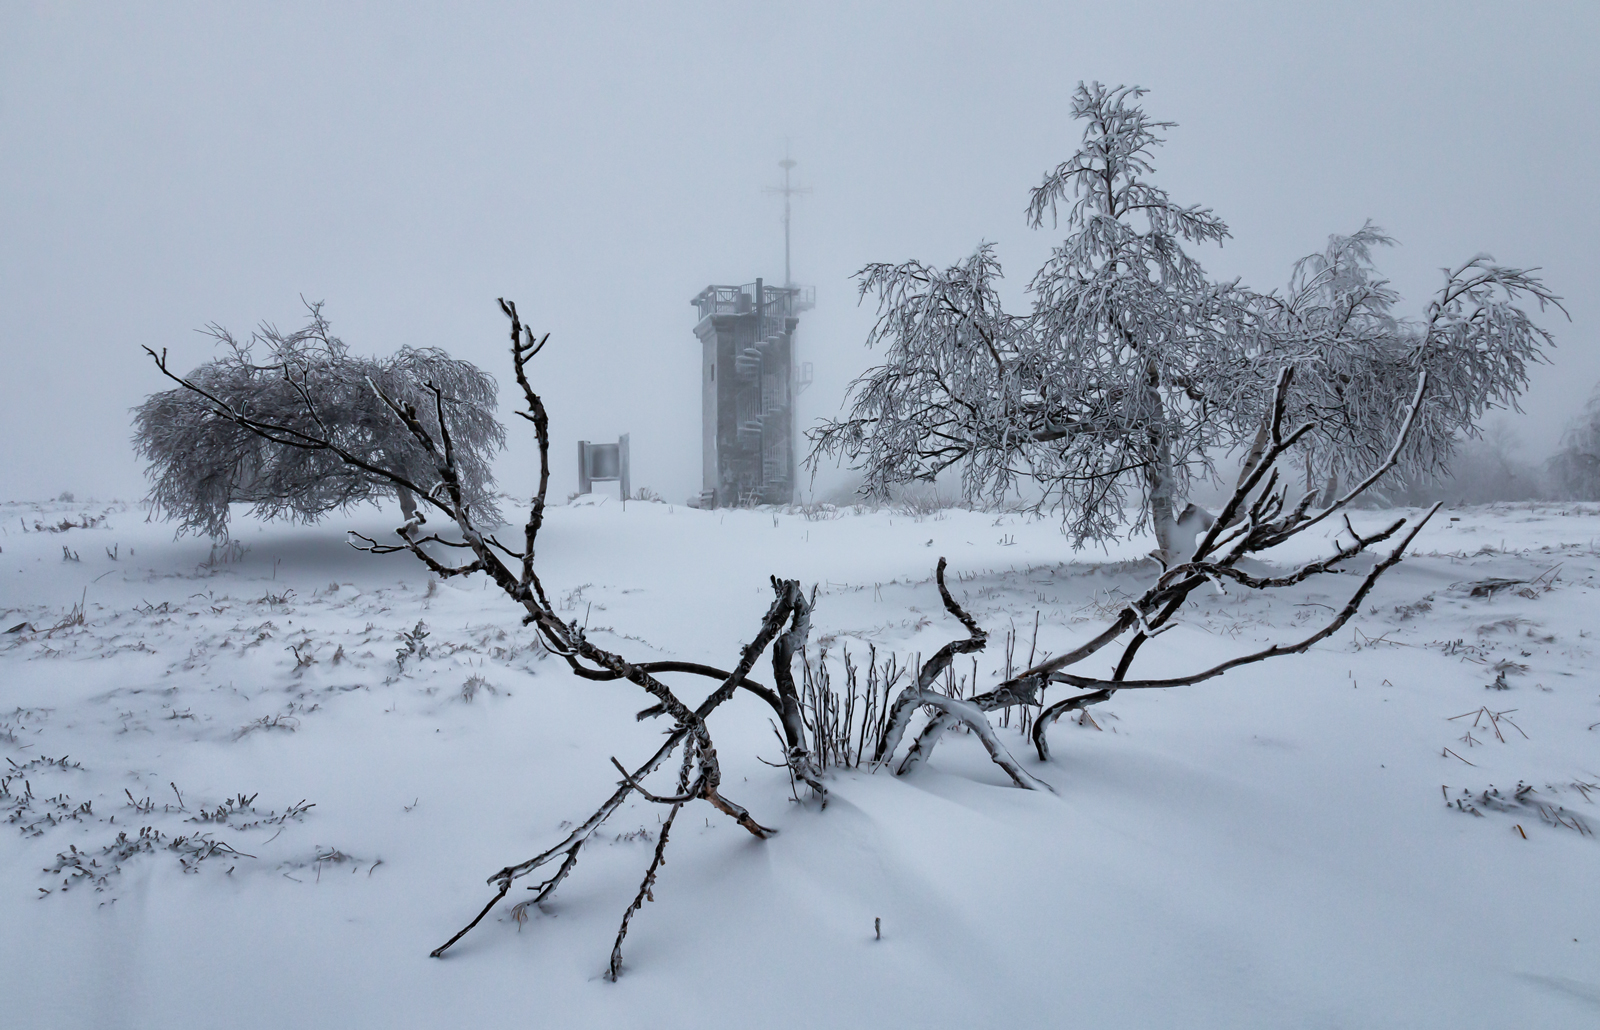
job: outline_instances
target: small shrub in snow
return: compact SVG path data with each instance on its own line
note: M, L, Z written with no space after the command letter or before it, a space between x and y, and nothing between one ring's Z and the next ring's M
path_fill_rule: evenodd
M238 740L256 732L282 731L291 733L299 729L299 719L289 715L281 713L270 716L262 716L239 728L234 734L234 739Z
M1553 796L1562 792L1564 787L1547 783L1542 791L1520 780L1515 788L1506 794L1492 785L1480 791L1461 789L1459 796L1451 797L1447 787L1443 789L1446 805L1459 812L1483 818L1485 810L1499 813L1536 815L1542 823L1552 828L1573 830L1581 836L1594 837L1594 831L1585 817L1556 802ZM1600 784L1574 780L1564 789L1577 791L1587 803L1591 792L1600 791ZM1516 828L1524 838L1526 834L1519 823Z
M412 630L401 634L402 645L396 652L396 660L399 671L403 673L408 660L415 658L421 661L429 656L430 650L427 641L430 631L425 623L420 620Z
M497 693L496 689L481 675L473 674L466 679L461 689L460 695L462 702L471 703L480 692L485 692L492 695Z

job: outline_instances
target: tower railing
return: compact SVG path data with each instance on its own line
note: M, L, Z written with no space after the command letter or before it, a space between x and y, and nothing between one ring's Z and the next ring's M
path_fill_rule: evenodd
M709 285L690 302L697 307L700 320L712 315L753 313L756 307L756 282L742 285ZM765 323L795 316L815 306L815 288L811 286L780 287L764 284L762 291L763 329L767 328ZM772 333L761 331L760 336L764 337Z

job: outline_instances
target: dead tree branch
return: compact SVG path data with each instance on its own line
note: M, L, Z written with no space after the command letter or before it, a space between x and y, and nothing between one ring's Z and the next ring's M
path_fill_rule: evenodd
M674 803L661 827L652 860L641 883L638 893L629 907L625 910L610 957L608 972L609 979L614 982L619 978L622 966L622 944L629 928L632 916L641 909L646 900L654 902L653 889L659 868L664 862L665 849L672 824L681 808L681 803Z
M1361 534L1345 514L1347 507L1395 467L1413 429L1430 381L1423 371L1387 457L1327 508L1313 512L1311 491L1291 502L1276 466L1313 427L1310 423L1286 432L1284 424L1295 369L1286 366L1277 377L1273 400L1245 473L1187 561L1165 566L1153 585L1123 608L1116 618L1091 640L968 699L951 698L933 687L955 654L981 650L986 639L981 629L953 600L944 581L945 562L941 558L936 577L945 606L967 626L969 637L946 645L922 669L916 681L903 690L890 713L873 761L879 766L891 763L917 709L928 710L930 717L896 769L903 774L926 760L947 729L960 722L973 730L993 758L1019 786L1037 789L1047 785L1018 765L996 736L986 713L1018 705L1035 705L1051 684L1063 684L1086 691L1046 705L1032 722L1032 741L1041 761L1049 760L1048 730L1061 716L1106 701L1119 690L1173 688L1204 682L1246 665L1304 651L1330 636L1353 618L1382 575L1398 562L1437 509L1436 505L1400 535L1409 520L1401 518L1373 533ZM1319 575L1336 573L1352 559L1399 535L1398 543L1368 572L1344 605L1327 623L1299 641L1272 645L1184 676L1140 680L1127 678L1134 657L1147 642L1169 629L1194 590L1207 584L1265 590L1289 587ZM1264 552L1315 527L1337 513L1344 517L1348 544L1336 538L1332 555L1300 564L1282 576L1260 576L1236 567L1241 558ZM1131 632L1109 679L1066 672Z
M732 671L692 662L666 661L635 663L588 640L581 627L558 618L535 568L536 544L545 516L549 476L549 414L529 375L529 363L548 343L523 324L514 302L499 301L510 323L512 365L526 408L517 414L533 425L540 455L538 487L530 503L521 552L513 551L479 529L464 481L444 392L434 381L423 384L431 399L433 425L426 424L414 404L392 395L369 377L367 385L433 467L430 485L342 445L329 431L314 402L313 366L283 366L283 376L311 419L291 425L255 415L169 368L166 355L146 348L161 373L208 404L209 416L279 445L329 453L340 462L423 503L396 530L398 545L352 533L352 547L380 555L406 550L442 578L483 573L524 610L523 622L578 676L593 681L626 680L650 694L655 703L640 715L669 715L676 725L656 753L629 773L618 763L623 778L616 791L560 843L522 862L506 866L488 878L497 893L470 922L431 954L438 958L479 923L505 897L514 881L560 858L556 873L533 889L535 896L512 909L515 916L548 897L572 872L580 852L597 828L631 796L672 806L672 816L685 804L701 799L762 840L776 833L721 793L722 773L707 719L740 689L758 696L783 718L790 770L825 798L826 794L812 760L792 674L793 656L805 650L811 606L797 581L772 579L775 599ZM683 674L716 681L716 688L699 706L689 707L657 674ZM677 795L663 796L646 789L643 781L680 747L684 750ZM620 966L620 947L631 915L648 896L667 843L664 831L639 896L620 930L612 960L613 977ZM777 690L752 682L749 673L770 645ZM429 545L470 551L471 561L447 564L428 552ZM458 540L423 530L430 513L445 518Z

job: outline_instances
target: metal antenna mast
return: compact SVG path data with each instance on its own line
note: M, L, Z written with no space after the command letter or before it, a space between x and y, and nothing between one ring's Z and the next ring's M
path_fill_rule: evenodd
M782 187L764 187L763 192L769 194L781 194L784 198L784 211L783 222L785 234L785 287L792 287L790 231L791 227L791 197L812 192L811 188L791 185L790 172L798 163L788 157L788 148L786 142L786 157L779 162L779 166L784 170L784 183Z

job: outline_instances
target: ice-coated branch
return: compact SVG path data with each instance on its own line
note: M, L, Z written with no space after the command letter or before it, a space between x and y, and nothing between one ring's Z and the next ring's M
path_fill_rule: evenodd
M474 928L504 897L511 885L511 881L507 879L502 882L499 890L470 922L442 945L430 952L430 957L439 958L447 950ZM576 848L572 854L576 856Z
M1032 722L1032 739L1041 761L1049 760L1048 730L1062 715L1104 702L1121 689L1175 688L1200 683L1245 665L1303 652L1329 636L1352 619L1381 576L1398 562L1437 509L1437 505L1400 536L1408 521L1402 518L1366 535L1356 529L1345 513L1349 505L1392 469L1417 424L1417 414L1425 401L1431 376L1423 371L1384 460L1324 510L1312 513L1313 494L1308 492L1291 505L1277 466L1312 426L1283 430L1295 371L1285 367L1276 377L1273 403L1261 430L1259 454L1187 561L1165 566L1154 583L1090 641L963 701L932 688L954 654L982 648L982 630L948 593L942 558L935 576L946 608L969 629L969 638L946 645L899 696L890 712L873 761L879 766L891 763L917 709L928 709L930 717L896 769L903 774L925 761L947 729L959 722L971 728L995 760L1019 786L1036 788L1044 784L1017 764L995 735L986 713L1018 705L1036 705L1050 684L1065 684L1085 691L1043 706ZM1255 591L1288 588L1316 576L1336 572L1354 557L1399 535L1398 544L1368 572L1341 610L1315 633L1288 644L1276 644L1185 675L1159 679L1130 679L1128 673L1139 650L1171 627L1194 590L1208 584L1221 588L1226 582ZM1349 543L1335 537L1333 554L1301 563L1281 575L1259 575L1237 567L1242 558L1270 549L1337 514L1343 515ZM1065 671L1131 632L1109 679Z
M540 457L540 476L525 526L525 543L522 558L521 584L537 586L534 570L535 541L543 522L549 478L549 418L541 397L533 390L527 375L527 363L544 348L549 338L549 333L535 341L532 330L522 326L515 304L500 297L498 302L511 323L512 360L516 379L523 392L528 411L517 413L534 425Z
M881 766L892 760L913 714L918 708L927 707L935 712L896 770L897 774L906 774L927 758L947 728L957 722L964 724L980 739L991 758L1019 787L1053 792L1053 788L1024 769L1000 741L978 698L966 700L951 697L937 690L935 684L957 654L978 652L986 646L987 634L970 614L958 604L949 590L945 579L946 559L941 557L936 567L935 580L947 611L958 619L968 631L968 638L949 642L921 667L915 680L902 690L891 708L874 756L874 763ZM999 695L991 694L984 697L992 701Z
M1110 690L1165 688L1192 685L1219 676L1235 668L1280 656L1300 653L1334 633L1359 611L1360 604L1370 592L1384 572L1400 561L1406 549L1440 506L1436 503L1410 530L1388 556L1376 564L1340 611L1321 629L1297 642L1286 645L1275 644L1256 652L1231 659L1190 675L1156 680L1106 680L1060 672L1054 674L1052 680L1076 687Z
M790 628L775 638L772 647L772 657L774 680L780 700L780 714L786 746L786 763L795 778L811 787L826 808L828 794L821 781L821 773L813 761L808 742L800 698L793 674L794 655L803 653L809 634L811 613L815 599L806 599L797 581L779 581L774 577L774 588L786 595L791 614Z
M642 881L638 892L631 905L625 910L610 957L607 974L610 981L616 982L620 975L622 967L622 945L634 914L641 910L645 901L654 901L653 890L658 870L663 863L670 830L682 803L674 803L661 827L651 862Z
M937 565L935 578L946 609L968 629L968 638L948 642L928 661L923 664L915 680L904 689L891 708L873 758L874 764L883 764L893 756L914 712L923 702L924 697L938 694L931 688L956 655L983 650L987 642L987 633L957 604L945 583L946 558L941 557Z

